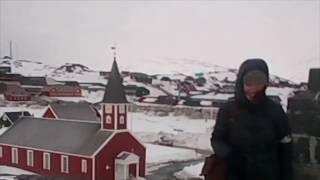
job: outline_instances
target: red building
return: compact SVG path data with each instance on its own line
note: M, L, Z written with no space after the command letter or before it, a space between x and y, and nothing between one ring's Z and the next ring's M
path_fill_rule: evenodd
M7 84L5 89L4 96L6 100L11 101L31 101L31 95L22 88L20 86L16 85L11 85Z
M106 91L101 104L102 108L101 118L100 122L67 120L53 120L46 118L23 117L16 121L14 126L7 130L0 138L0 165L15 167L39 174L53 176L64 176L79 180L125 180L131 177L137 179L144 179L146 169L146 149L141 142L131 134L127 127L128 102L126 98L121 77L115 60L112 67L112 75L106 87Z
M66 85L56 84L58 85L48 85L43 88L42 93L43 94L48 96L57 97L80 97L81 95L81 90L80 86L76 86Z

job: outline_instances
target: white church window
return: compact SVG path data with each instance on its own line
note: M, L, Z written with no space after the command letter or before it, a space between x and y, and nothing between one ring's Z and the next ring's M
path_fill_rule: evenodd
M34 152L31 150L27 150L27 165L33 167L34 165Z
M112 113L112 106L108 105L105 105L105 113Z
M87 160L83 159L81 165L81 172L83 173L87 173Z
M125 113L125 105L120 105L119 108L119 113Z
M125 122L124 116L120 116L120 124L124 124Z
M50 153L43 153L43 169L51 170L50 169Z
M112 123L112 119L111 116L106 116L106 122L107 124L111 124Z
M12 159L12 163L17 164L18 164L18 149L16 148L12 148L12 155L11 153L12 157L11 156Z
M70 172L69 171L69 165L68 156L61 156L61 172L66 173Z

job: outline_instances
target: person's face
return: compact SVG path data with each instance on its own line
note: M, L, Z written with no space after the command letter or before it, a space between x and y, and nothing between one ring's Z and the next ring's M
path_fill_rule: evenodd
M253 101L255 96L256 96L257 93L263 90L266 85L265 84L252 81L250 82L245 82L244 85L244 91L246 96L249 101Z

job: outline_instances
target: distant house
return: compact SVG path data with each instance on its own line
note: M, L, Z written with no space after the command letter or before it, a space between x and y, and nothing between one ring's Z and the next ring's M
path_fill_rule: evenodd
M134 81L145 83L152 84L152 80L151 76L148 75L143 73L133 72L134 73L130 73L130 78L136 80Z
M8 127L12 126L15 122L16 121L20 118L26 116L31 116L31 114L27 111L20 111L18 112L4 112L2 116L0 118L0 128L4 127Z
M20 83L20 86L27 92L31 95L38 95L40 94L43 87L47 85L47 82L45 77L23 77L19 79Z
M25 91L32 96L39 95L40 95L42 91L42 87L34 86L22 86Z
M0 81L5 82L18 82L20 84L21 79L22 81L23 76L21 74L11 73L0 73Z
M121 71L121 76L123 77L130 76L130 72L128 71Z
M11 67L9 66L0 66L0 73L10 73L11 71Z
M32 86L34 86L43 87L47 85L46 77L31 76L29 77L22 77L24 78L20 79L21 85Z
M60 85L46 85L42 90L42 94L45 95L53 97L80 97L81 95L81 90L80 86L76 86Z
M213 99L212 102L212 106L215 107L220 108L224 106L228 101L228 99Z
M99 76L103 77L105 79L109 79L111 76L111 72L101 71L99 72Z
M189 106L193 106L198 107L203 106L201 104L201 100L193 99L186 99L183 104L184 105Z
M100 115L99 113L93 106L86 102L73 102L57 101L59 102L54 102L49 104L47 109L43 115L44 118L48 118L61 119L66 119L84 121L88 121L99 122L100 120Z
M126 98L119 71L115 60L112 67L112 75L108 83L102 102L101 120L98 122L94 122L89 119L86 121L64 120L54 120L46 118L24 117L17 120L14 125L0 136L0 165L14 167L30 171L37 174L81 180L122 180L133 179L140 180L145 179L146 171L146 147L128 130L128 108L129 104ZM78 111L74 113L82 113Z
M140 97L143 96L151 94L150 93L150 91L144 87L140 87L135 85L128 85L126 86L125 87L125 92L128 96L129 95Z
M80 86L79 82L76 81L62 81L64 83L64 85L66 85L66 86L77 86L77 87ZM61 82L61 81L60 81Z
M195 83L198 84L196 85L201 87L205 85L207 81L206 80L204 77L200 77L196 79L195 82Z
M5 99L9 101L31 101L31 95L24 89L19 86L15 85L6 85L6 88L4 94Z
M178 103L178 99L177 101L176 97L170 96L158 96L157 101L156 99L155 103L160 104L173 105L177 105Z

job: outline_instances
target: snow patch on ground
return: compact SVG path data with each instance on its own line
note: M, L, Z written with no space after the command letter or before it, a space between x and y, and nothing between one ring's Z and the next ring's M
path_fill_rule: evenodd
M204 179L204 177L202 176L200 176L201 171L204 163L202 161L201 163L194 165L189 166L184 168L182 171L175 173L175 176L180 179L192 179L190 178Z
M12 167L4 166L0 166L0 174L6 174L17 175L24 174L29 175L33 175L36 173L34 173L20 169ZM2 178L1 175L0 178Z
M147 144L147 161L149 165L155 164L168 163L168 162L181 161L197 159L201 158L201 155L197 154L194 150L190 150L186 149L169 147L156 145L151 144Z

